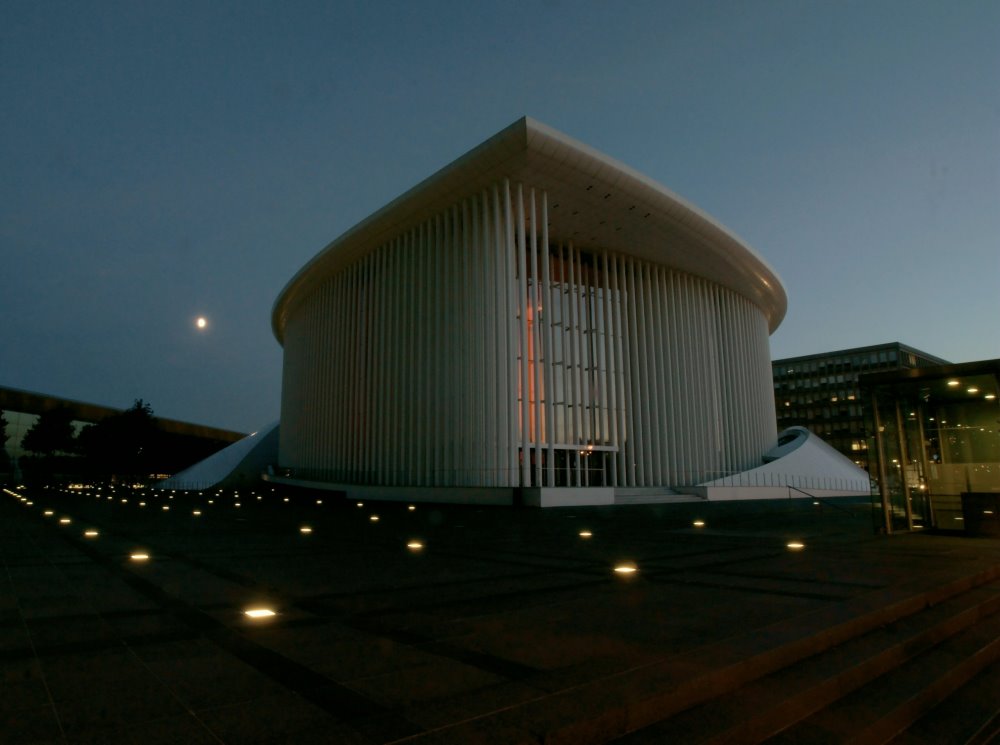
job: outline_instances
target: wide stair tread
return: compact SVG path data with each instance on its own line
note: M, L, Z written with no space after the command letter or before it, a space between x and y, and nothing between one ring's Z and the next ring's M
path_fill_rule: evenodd
M412 738L411 743L481 742L485 733L493 733L487 741L584 745L640 735L684 712L730 694L760 678L784 670L901 619L930 612L948 614L937 606L950 602L976 604L997 602L998 588L989 586L1000 581L1000 566L991 566L969 576L942 578L939 584L929 583L927 575L910 584L879 589L759 628L692 650L556 690L518 705L506 707ZM686 742L687 739L656 737L635 742ZM954 615L962 611L953 607Z
M988 667L929 712L923 716L904 732L891 740L891 745L986 745L990 743L1000 743L1000 661Z
M767 741L773 745L808 742L821 743L883 743L898 735L988 666L1000 659L1000 613L995 613L915 657Z
M838 698L987 616L1000 612L1000 581L972 589L872 630L750 682L735 690L626 736L617 742L630 745L673 742L722 744L756 742L776 733L826 706Z

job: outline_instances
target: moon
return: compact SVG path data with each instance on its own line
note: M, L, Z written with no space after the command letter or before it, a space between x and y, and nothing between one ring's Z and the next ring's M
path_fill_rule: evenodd
M208 322L206 318L200 315L195 321L195 325L199 330L203 330L207 328Z

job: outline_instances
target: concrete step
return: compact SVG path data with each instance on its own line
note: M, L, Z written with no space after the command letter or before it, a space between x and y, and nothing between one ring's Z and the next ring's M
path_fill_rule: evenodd
M853 745L874 745L890 741L1000 658L1000 613L988 617L923 652L778 735L766 741L772 745L786 745L807 741L817 743L849 743Z
M989 666L922 717L901 734L891 740L891 745L986 745L990 743L1000 743L1000 661Z
M730 693L695 707L620 740L622 744L636 745L663 742L708 743L714 744L758 742L785 729L829 705L851 691L890 671L925 650L1000 611L1000 582L994 582L956 595L932 606L865 633L811 657L753 681Z
M1000 566L994 566L977 573L948 581L927 590L926 578L911 586L899 586L877 591L772 624L714 644L610 674L570 688L549 692L527 701L413 738L411 743L480 742L486 733L504 733L500 741L515 743L604 743L651 726L689 709L730 694L748 684L848 642L999 580ZM982 617L980 605L998 603L995 588L989 588L944 610L934 610L942 624L962 626L969 618ZM971 614L958 621L948 621L967 611ZM946 635L942 629L928 633ZM668 742L662 737L648 742Z
M707 501L695 495L677 494L654 495L625 497L616 496L614 504L619 505L667 504L691 503Z
M679 493L666 487L623 487L615 489L614 498L614 504L619 505L656 504L671 503L703 502L705 500L695 495Z

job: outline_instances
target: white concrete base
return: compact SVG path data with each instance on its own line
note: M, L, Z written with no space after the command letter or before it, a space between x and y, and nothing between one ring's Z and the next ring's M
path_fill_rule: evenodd
M368 486L352 484L338 484L327 482L302 480L265 474L264 479L270 483L281 484L303 488L343 493L348 500L396 501L400 502L423 503L472 504L498 506L511 506L514 502L514 488L466 487L418 487Z
M708 501L733 501L744 500L829 498L851 496L869 496L869 491L809 489L807 493L787 486L696 486L685 487L685 491Z
M522 490L524 506L539 507L595 506L611 505L615 503L614 495L616 491L611 487L545 487L541 488L527 488Z
M616 489L612 487L558 487L528 488L521 490L524 505L531 507L605 506L619 504L679 503L689 501L720 501L828 498L850 496L869 496L869 491L856 491L813 489L802 491L787 486L684 486L682 494L663 488L642 490L641 496L636 489ZM270 483L324 491L340 492L350 501L392 501L418 503L468 504L499 506L510 506L514 504L515 488L459 487L414 487L368 486L302 480L272 475L263 475L264 480Z

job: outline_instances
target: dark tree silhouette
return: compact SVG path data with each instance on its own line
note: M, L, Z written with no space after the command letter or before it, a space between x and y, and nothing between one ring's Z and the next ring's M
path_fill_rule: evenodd
M8 436L6 429L9 423L6 419L4 410L0 409L0 471L7 471L10 464L10 459L6 451L6 444Z
M38 418L25 434L22 445L25 450L43 456L52 456L58 454L69 454L74 452L75 448L74 432L72 424L73 416L71 411L64 407L57 407L41 413Z
M137 399L131 408L108 417L82 430L79 436L79 448L96 474L134 477L148 473L150 460L155 450L159 435L151 406L141 399Z

